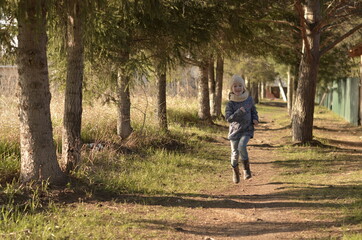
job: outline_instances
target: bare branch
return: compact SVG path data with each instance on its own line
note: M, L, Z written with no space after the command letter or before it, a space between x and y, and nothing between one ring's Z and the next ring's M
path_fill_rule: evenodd
M347 0L343 0L338 3L334 4L337 1L334 1L328 5L327 10L329 10L324 18L317 24L313 30L314 32L318 32L321 29L326 25L327 25L332 21L335 19L334 14L339 10L345 6L343 5L346 1Z
M295 7L299 15L299 17L300 21L302 38L305 45L305 50L308 57L309 58L311 58L311 50L309 42L307 38L306 25L306 20L304 16L304 10L301 3L301 0L297 0L295 3Z
M257 22L268 23L276 23L281 24L288 25L294 28L301 30L301 26L300 28L299 26L287 21L278 20L274 20L270 19L271 20L259 19L260 20L252 19L244 19L247 21Z
M201 62L197 60L187 57L183 57L182 60L186 63L188 64L197 66L201 64Z
M355 32L362 28L362 24L359 24L346 33L341 36L329 45L324 48L320 50L320 54L321 56L334 47L339 43L351 35Z

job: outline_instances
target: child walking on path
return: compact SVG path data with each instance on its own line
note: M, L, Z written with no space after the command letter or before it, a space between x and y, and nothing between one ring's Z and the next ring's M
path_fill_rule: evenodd
M245 86L245 82L243 78L235 74L230 81L230 88L229 101L226 106L225 115L226 119L229 123L229 129L228 138L231 144L231 164L233 171L233 183L240 183L239 156L241 156L241 161L245 180L251 178L251 174L247 149L248 142L254 135L254 126L257 126L259 122L257 111L253 100Z

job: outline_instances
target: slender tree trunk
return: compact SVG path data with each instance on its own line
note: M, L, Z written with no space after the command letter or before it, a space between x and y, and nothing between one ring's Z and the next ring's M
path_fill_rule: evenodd
M118 72L117 81L118 109L117 107L118 112L117 127L117 134L123 139L127 138L132 132L133 130L131 126L131 117L130 110L131 106L130 97L130 77L124 67L122 66ZM128 53L124 53L124 58L128 60L129 55Z
M259 103L259 97L258 88L258 84L257 82L253 82L249 85L251 85L251 95L255 103Z
M200 71L201 75L199 78L198 91L198 96L199 108L198 115L200 119L205 120L211 120L210 109L209 99L208 78L208 61L203 61L199 66Z
M360 77L359 94L359 125L362 125L362 54L360 57Z
M292 105L292 109L291 120L293 117L293 107L295 106L296 96L297 89L298 85L299 78L298 76L299 72L298 68L299 70L299 65L296 65L292 68L294 69L293 76L293 92Z
M292 114L293 92L294 87L293 86L293 82L291 78L290 66L288 66L287 77L287 87L288 85L287 92L287 107L289 116L293 115Z
M208 71L209 88L210 106L210 113L212 117L216 117L216 83L215 79L214 62L214 58L212 57L211 56L209 60Z
M161 70L159 70L157 76L157 89L158 87L157 96L157 104L158 102L157 109L157 115L159 128L163 131L167 131L168 130L167 117L167 112L166 93L166 75L165 71Z
M61 170L57 161L56 150L54 145L50 109L50 104L51 96L49 88L49 83L48 68L46 50L47 39L46 30L46 14L47 12L45 0L19 0L18 24L19 28L18 43L18 67L20 91L19 96L20 139L21 155L21 160L20 179L23 183L31 181L39 182L47 180L52 184L62 184L66 179L64 174Z
M320 0L307 0L304 10L305 11L306 29L305 41L303 41L303 54L300 65L299 72L299 78L295 103L293 110L292 129L293 140L303 143L312 141L313 133L314 97L315 98L317 76L320 57L319 49L320 37L320 31L313 31L314 26L318 25L320 18Z
M224 60L220 55L217 57L216 66L216 81L215 100L215 113L217 117L221 117L222 116L222 112L221 108L222 104L222 99L223 81L224 64Z
M83 71L84 67L83 58L82 20L80 1L76 0L69 0L68 3L67 35L67 73L65 97L62 144L62 160L60 163L62 169L66 172L73 171L80 161L81 153L81 129L82 107L82 93Z

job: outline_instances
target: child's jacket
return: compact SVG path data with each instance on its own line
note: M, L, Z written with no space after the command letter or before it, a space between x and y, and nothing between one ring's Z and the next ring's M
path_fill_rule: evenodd
M250 95L245 101L241 102L229 101L227 104L225 111L225 115L226 121L230 122L229 128L228 140L239 140L243 136L249 136L253 139L254 133L253 119L258 121L258 114L253 100ZM246 112L241 111L239 107L244 107Z

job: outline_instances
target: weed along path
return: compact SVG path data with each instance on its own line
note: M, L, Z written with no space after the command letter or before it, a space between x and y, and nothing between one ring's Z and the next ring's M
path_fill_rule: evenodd
M361 221L361 186L362 132L361 127L353 127L323 110L317 110L315 135L322 145L318 147L293 147L290 141L290 130L284 104L277 102L270 102L259 105L260 124L254 138L250 143L249 150L253 178L238 184L232 183L228 157L230 144L224 135L214 135L212 139L208 139L209 148L223 148L220 154L211 157L226 160L223 165L208 177L198 181L205 181L205 188L198 193L179 193L169 197L161 197L148 206L146 211L164 212L162 219L145 222L142 228L145 238L160 239L293 239L342 239L360 239L362 231ZM338 141L334 135L338 131ZM175 217L176 212L180 213L179 217Z

